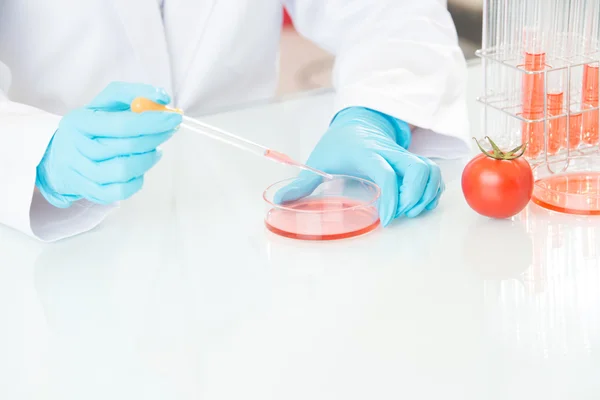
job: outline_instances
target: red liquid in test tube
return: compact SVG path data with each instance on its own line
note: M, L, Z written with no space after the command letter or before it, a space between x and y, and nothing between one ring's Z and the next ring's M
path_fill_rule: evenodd
M599 104L599 65L584 65L582 103L584 109L598 108ZM598 110L583 112L583 124L582 141L587 144L592 145L598 144L600 141L599 128L600 119Z
M556 154L561 148L566 147L566 139L567 117L563 116L558 118L549 120L548 123L548 127L547 150L549 154ZM563 114L564 97L564 93L560 92L561 93L549 93L547 96L547 101L548 117L554 117Z
M523 118L531 120L543 119L544 115L544 97L545 81L543 72L533 74L524 74L523 78L522 99L522 114ZM535 158L541 153L544 147L544 122L522 122L522 140L523 144L527 144L525 155L530 158ZM545 69L546 59L545 53L535 54L529 53L525 53L525 63L524 67L526 71L533 72L543 71Z
M583 120L583 116L581 112L572 112L569 118L569 139L568 148L572 150L577 149L581 142L582 136Z

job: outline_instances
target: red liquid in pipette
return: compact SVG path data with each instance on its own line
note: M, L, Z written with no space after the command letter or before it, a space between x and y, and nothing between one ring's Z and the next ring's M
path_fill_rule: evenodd
M556 154L561 148L566 147L566 139L567 117L565 116L549 120L548 125L548 138L547 149L549 154ZM547 98L548 116L551 117L564 114L563 108L564 102L564 93L548 93Z
M598 65L585 65L584 68L583 82L582 103L584 109L596 108L599 104L599 69ZM582 141L587 144L592 145L598 144L600 141L599 128L600 119L598 110L583 112L583 124Z
M322 241L343 239L363 235L376 229L380 224L376 207L366 205L358 201L341 197L329 198L306 198L285 204L286 209L279 209L275 208L269 211L265 219L266 229L278 235L290 238L304 240L317 240Z
M287 155L283 153L272 150L268 149L270 150L265 151L264 156L280 163L288 165L297 165L300 164Z
M326 173L310 167L304 164L298 162L293 159L287 155L283 153L273 150L268 149L264 152L264 156L270 159L283 164L297 167L304 170L309 171L315 174L320 175L326 178L331 179L331 175L327 174Z
M544 74L540 73L536 74L524 74L523 78L522 97L522 114L523 118L531 120L543 119L544 113ZM544 121L540 122L522 122L522 142L527 145L525 156L531 158L537 157L543 149L544 143ZM525 60L524 69L531 72L542 71L545 69L546 56L545 53L535 54L525 53Z

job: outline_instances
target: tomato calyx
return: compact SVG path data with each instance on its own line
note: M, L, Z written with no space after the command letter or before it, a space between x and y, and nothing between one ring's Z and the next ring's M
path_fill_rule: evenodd
M521 145L507 152L501 150L494 142L490 137L486 136L485 139L487 139L490 144L492 148L492 152L484 150L479 141L474 137L473 139L476 141L477 145L482 153L491 158L497 160L513 160L523 156L526 150L527 144Z

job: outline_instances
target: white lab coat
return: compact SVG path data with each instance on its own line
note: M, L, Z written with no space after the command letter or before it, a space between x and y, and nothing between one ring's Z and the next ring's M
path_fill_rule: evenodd
M201 114L217 108L272 96L276 87L278 46L283 3L290 13L299 32L337 56L332 78L338 95L336 109L357 105L377 109L421 128L414 136L429 141L430 156L444 156L449 148L465 151L468 131L464 92L466 69L452 21L443 0L165 0L162 15L159 0L0 0L0 222L42 240L55 240L89 230L99 223L110 208L81 201L77 206L62 210L51 207L35 189L36 168L63 114L88 102L111 81L137 81L164 87L173 97L175 106L185 109L188 114Z

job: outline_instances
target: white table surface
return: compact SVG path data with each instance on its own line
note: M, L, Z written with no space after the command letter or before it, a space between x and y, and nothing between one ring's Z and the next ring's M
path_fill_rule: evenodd
M94 232L47 246L0 227L0 399L70 400L313 399L457 399L464 400L529 399L600 399L600 220L553 214L533 205L513 221L492 221L476 215L467 207L458 184L462 163L443 163L448 189L437 211L414 220L402 220L364 237L339 242L311 243L282 239L264 231L261 192L268 184L295 172L206 139L183 132L165 147L165 158L148 177L144 191L127 202ZM321 94L219 114L206 120L304 158L326 126L331 106L331 94ZM469 99L474 99L480 90L478 69L471 69ZM473 102L471 116L476 124L479 113Z

